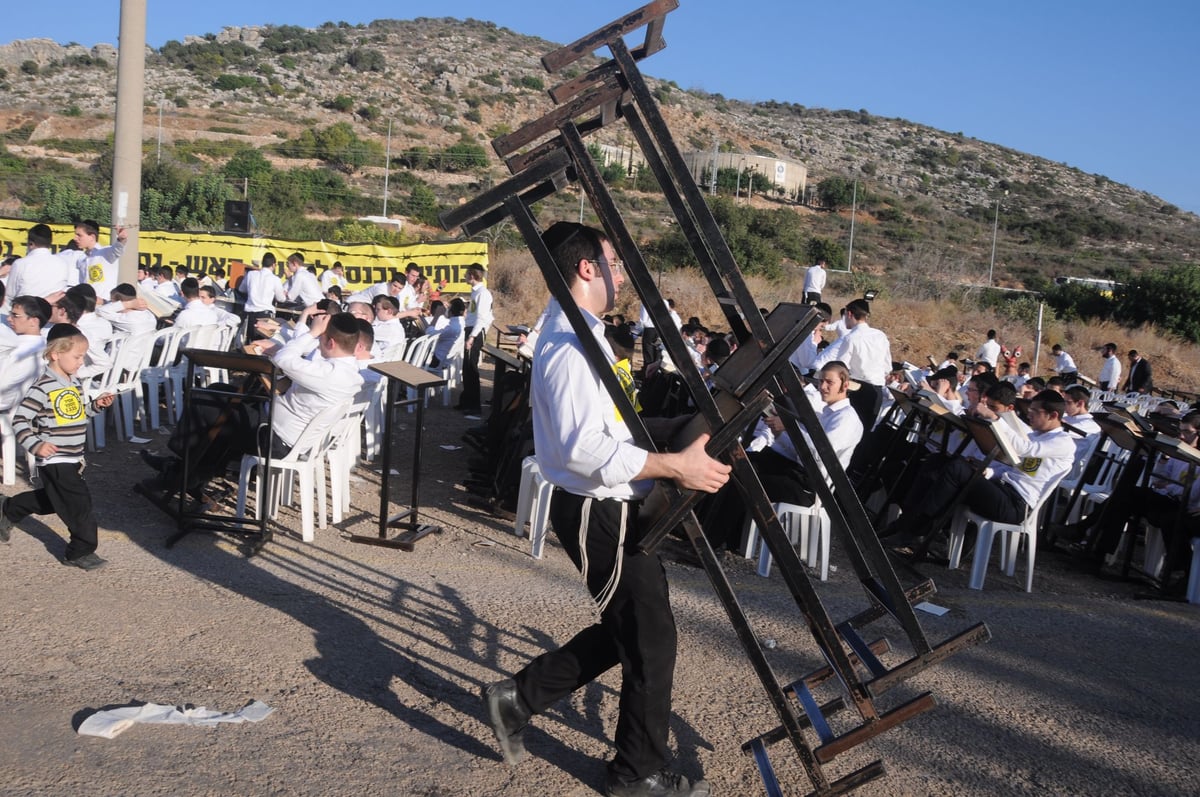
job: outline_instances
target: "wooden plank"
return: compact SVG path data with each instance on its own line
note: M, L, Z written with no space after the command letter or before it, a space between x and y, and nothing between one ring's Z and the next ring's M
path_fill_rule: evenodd
M547 152L545 156L532 164L520 174L480 194L474 199L462 205L445 211L439 215L439 222L448 230L460 226L501 206L507 198L518 195L550 179L556 172L566 169L569 165L569 158L566 153L561 152Z
M923 671L965 648L984 643L990 639L990 631L984 623L978 623L933 648L930 652L914 657L867 682L867 686L873 695L879 695L903 681Z
M591 91L577 97L511 133L494 139L492 143L494 151L502 158L546 135L560 128L563 124L620 98L624 91L615 79L610 79Z
M558 135L539 144L527 151L510 156L505 162L510 172L516 174L525 170L532 161L545 156L548 152L565 149L565 144L562 137ZM576 127L582 136L586 136L605 127L601 114L591 119L576 123Z
M888 730L918 714L933 708L935 704L931 694L926 692L879 717L876 721L866 723L850 731L815 749L817 760L822 763L829 763L837 756Z
M678 0L654 0L654 1L595 31L570 44L553 51L542 58L542 64L548 72L553 73L590 54L602 46L662 17L679 7Z

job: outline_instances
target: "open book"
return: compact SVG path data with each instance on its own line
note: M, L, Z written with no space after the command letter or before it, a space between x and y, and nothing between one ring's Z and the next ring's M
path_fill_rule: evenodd
M149 310L158 318L172 318L181 308L180 304L142 286L138 284L135 288L139 298L144 300Z
M1195 462L1200 462L1200 450L1176 437L1164 434L1160 432L1156 434L1154 440L1159 446L1172 452L1172 455L1178 454L1181 459L1188 460Z
M991 453L996 460L1011 466L1017 465L1023 457L1014 450L1009 440L1008 434L996 427L1007 422L1003 420L992 421L973 417L964 417L964 421L980 450L986 453Z

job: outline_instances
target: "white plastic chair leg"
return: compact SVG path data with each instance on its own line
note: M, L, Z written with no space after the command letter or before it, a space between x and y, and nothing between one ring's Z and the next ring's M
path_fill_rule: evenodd
M3 471L2 480L4 485L11 486L16 483L16 470L15 466L16 450L15 435L10 433L6 420L0 445L0 456L3 460Z
M537 494L530 527L531 547L531 556L536 559L542 559L549 520L550 507L553 491L553 485L543 479L539 473L535 480Z
M995 538L994 524L987 520L981 520L978 525L976 544L969 584L969 588L979 590L983 588L992 545Z
M1189 577L1187 589L1187 602L1194 604L1200 604L1200 538L1191 539L1192 557L1189 573Z
M528 456L522 462L517 508L513 531L516 536L525 536L525 525L533 515L533 504L536 500L536 492L534 488L534 481L538 471L538 466L534 457Z

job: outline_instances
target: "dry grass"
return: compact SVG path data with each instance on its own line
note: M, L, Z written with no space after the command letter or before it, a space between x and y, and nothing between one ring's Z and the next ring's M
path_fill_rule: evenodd
M1021 346L1024 360L1033 362L1036 328L988 310L966 309L954 300L880 299L873 303L871 323L887 332L892 341L892 358L922 364L929 355L940 361L951 349L973 358L988 329L996 329L1003 344ZM1048 309L1042 325L1040 371L1044 374L1051 365L1049 347L1060 342L1074 357L1082 373L1094 378L1102 365L1099 350L1106 342L1115 342L1122 353L1136 348L1152 362L1158 388L1200 389L1200 347L1163 333L1151 325L1132 330L1111 322L1067 323L1056 320ZM492 258L489 282L496 293L496 317L500 324L533 323L545 306L550 293L531 255L525 251L509 250ZM684 320L695 315L710 329L723 330L729 327L702 273L696 269L685 268L662 273L660 289L664 297L675 299L677 312ZM800 283L773 282L750 276L746 282L758 305L770 308L783 301L800 301ZM639 306L636 294L630 287L618 299L616 311L636 320ZM829 293L824 297L835 310L855 296Z

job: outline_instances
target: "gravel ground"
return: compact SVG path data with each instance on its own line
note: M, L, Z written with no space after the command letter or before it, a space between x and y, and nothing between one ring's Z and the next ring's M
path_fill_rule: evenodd
M374 534L378 474L358 470L352 515L339 529L318 529L314 544L300 542L296 513L283 509L273 542L249 559L229 537L195 534L167 549L173 523L128 487L147 473L130 446L115 442L91 459L88 474L102 527L100 552L112 564L88 574L58 564L65 533L56 517L28 520L0 550L0 648L0 795L530 795L593 795L601 789L616 713L618 674L613 672L535 721L527 739L532 756L515 769L502 764L480 710L478 690L593 619L579 578L551 535L544 560L534 561L509 524L476 509L455 481L464 473L469 450L448 451L466 424L458 414L435 407L427 416L423 502L444 532L421 542L413 553L350 543L339 531ZM1097 579L1053 552L1039 557L1032 595L993 568L983 591L966 590L967 572L922 565L940 589L933 601L951 610L944 617L920 616L934 643L983 620L993 641L955 656L883 696L885 709L929 690L938 706L833 761L825 770L834 778L881 758L888 772L858 793L877 795L1179 795L1200 793L1200 686L1197 606L1132 599L1139 585ZM761 795L762 784L740 745L777 724L703 572L667 561L680 637L672 732L679 770L709 779L716 795ZM748 561L725 559L730 580L762 635L778 641L768 658L783 681L817 668L819 656L777 574L759 579ZM276 709L263 723L202 728L140 725L111 740L79 736L74 729L92 710L140 701L236 710L256 698ZM866 606L865 600L835 542L831 580L818 588L836 621ZM807 794L810 785L789 746L771 748L786 794ZM902 648L900 630L882 621L869 628ZM407 472L403 463L395 491L406 495ZM848 730L845 715L836 716L834 730ZM834 697L826 684L817 699Z

